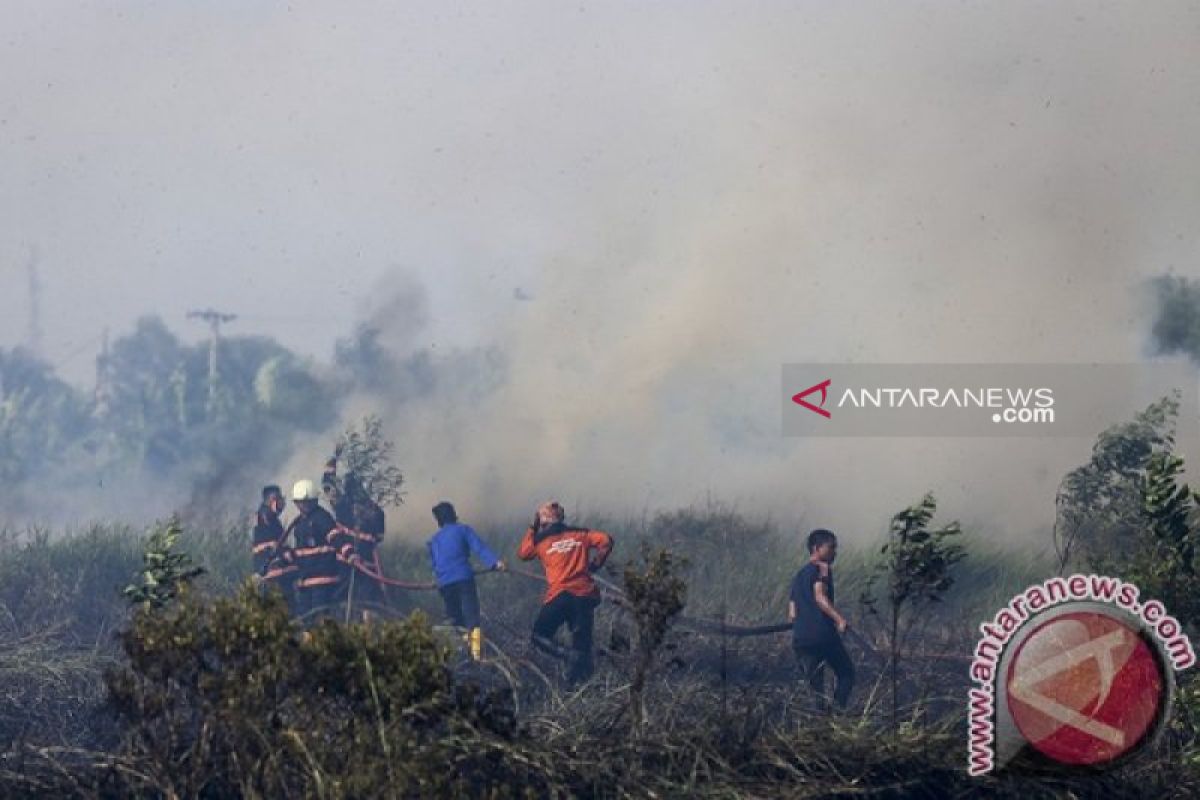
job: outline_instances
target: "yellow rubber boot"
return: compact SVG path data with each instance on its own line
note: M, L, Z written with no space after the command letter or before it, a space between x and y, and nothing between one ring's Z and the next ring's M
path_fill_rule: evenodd
M483 637L481 629L477 627L471 629L468 634L468 639L469 647L472 658L476 661L481 661L483 653Z

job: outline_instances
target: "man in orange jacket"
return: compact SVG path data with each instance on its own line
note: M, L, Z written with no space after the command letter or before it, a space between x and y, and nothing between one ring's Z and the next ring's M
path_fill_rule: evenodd
M526 561L538 558L546 571L547 587L542 607L533 625L532 641L536 646L555 654L560 651L552 641L558 629L567 622L572 636L568 680L574 683L587 679L593 671L592 654L592 639L594 611L600 602L599 592L590 574L603 566L613 547L612 537L605 532L568 526L564 523L565 511L559 502L551 501L539 507L533 524L526 532L518 550L518 557Z

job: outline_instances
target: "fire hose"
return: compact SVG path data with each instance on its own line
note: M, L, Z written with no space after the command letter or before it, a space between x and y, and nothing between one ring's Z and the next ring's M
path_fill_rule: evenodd
M737 625L719 621L680 615L676 620L679 627L703 634L739 638L771 635L790 631L793 627L792 623L784 622L753 626ZM420 582L404 581L389 577L383 574L376 554L374 571L360 559L351 559L344 562L359 572L383 585L413 591L432 591L438 588L435 582ZM592 579L602 589L601 598L620 608L628 610L628 599L624 590L612 582L593 574ZM854 629L848 629L846 634L859 647L873 656L883 657L869 641ZM504 572L541 583L545 581L545 576L516 567L505 567ZM960 660L964 657L951 654L938 654L932 657L940 659ZM495 569L473 570L475 575L491 574L501 572Z
M743 626L684 616L677 618L681 627L689 628L701 633L737 637L745 637L767 635L789 631L793 626L789 623L780 623L756 626ZM360 560L352 559L345 562L362 574L385 585L413 591L434 590L438 588L435 582L413 582L394 579L373 570ZM622 608L628 608L628 601L623 589L602 578L593 575L593 579L602 590L602 598ZM518 568L506 567L505 572L539 582L544 582L544 576ZM495 573L499 570L474 570L475 575Z

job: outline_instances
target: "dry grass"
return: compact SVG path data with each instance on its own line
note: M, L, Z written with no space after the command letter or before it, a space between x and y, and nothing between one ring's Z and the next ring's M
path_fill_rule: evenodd
M450 656L456 682L503 690L510 697L519 727L508 737L466 725L437 745L451 759L483 757L513 783L477 796L639 798L996 797L1200 797L1200 771L1162 748L1119 770L1089 779L1019 778L970 779L965 775L965 663L977 621L991 614L997 602L1045 575L1036 560L974 547L944 608L924 621L916 639L908 643L899 730L887 723L890 700L882 684L881 631L863 625L867 648L851 645L860 678L849 714L821 717L796 676L786 634L733 640L676 626L667 636L645 688L646 721L633 727L629 713L633 625L622 610L606 604L596 617L597 675L577 690L564 689L561 663L529 646L528 631L540 598L537 582L511 575L480 578L490 657L481 667ZM97 527L69 535L0 535L0 726L7 750L0 759L0 794L6 797L71 796L89 798L171 794L161 769L123 746L127 734L104 711L104 668L125 663L111 634L127 624L127 613L115 591L140 565L139 536L122 528ZM766 521L747 520L729 509L709 508L638 520L598 523L618 534L617 567L645 540L688 555L689 616L748 625L781 620L788 582L798 561L795 542ZM205 591L221 596L237 583L247 561L242 532L233 526L183 539L183 547L209 569ZM348 798L347 789L323 771L321 750L305 739L290 750L306 778L299 796ZM866 553L847 550L837 565L838 597L857 616L854 599L870 565ZM423 549L387 543L384 569L399 578L428 579ZM511 556L518 525L478 525L481 535ZM395 599L400 610L424 609L436 620L442 612L435 593L411 593ZM395 744L378 718L381 697L363 711L382 754ZM387 762L380 769L379 796L387 796L399 765ZM222 770L253 769L210 750Z

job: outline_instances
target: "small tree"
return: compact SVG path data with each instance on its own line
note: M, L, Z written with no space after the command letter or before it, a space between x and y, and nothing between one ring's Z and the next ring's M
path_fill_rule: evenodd
M634 619L636 630L636 640L630 689L630 709L634 729L640 729L645 719L644 693L647 680L658 651L664 641L672 621L684 608L686 602L687 584L677 573L682 562L666 549L652 550L643 542L640 565L631 562L625 566L623 576L628 608Z
M936 502L932 493L927 493L920 502L896 514L891 520L888 542L881 547L881 559L869 579L861 599L868 612L879 618L878 598L874 594L877 580L883 578L886 585L883 599L887 605L887 623L889 634L889 657L892 700L892 724L896 724L898 713L898 681L901 652L900 644L917 617L917 611L931 603L939 602L944 594L953 584L952 567L965 557L965 550L955 540L962 532L957 521L930 530L930 524L936 511Z
M373 501L381 506L395 506L403 503L403 473L391 462L395 444L383 435L381 419L375 415L367 415L360 420L357 426L349 426L339 438L335 447L335 456L344 467L343 474L354 473L362 487Z
M1072 560L1082 554L1094 569L1104 569L1106 559L1128 557L1130 547L1144 523L1141 504L1140 481L1152 456L1172 450L1180 397L1175 394L1160 399L1135 416L1133 420L1112 426L1101 433L1093 447L1090 460L1068 473L1061 482L1056 495L1056 517L1054 529L1054 543L1059 562L1058 574L1062 575Z
M122 593L131 605L139 605L146 610L161 609L176 597L185 586L204 573L204 569L193 564L189 555L175 549L183 528L177 517L172 517L166 524L155 529L149 537L143 557L143 568L139 576L140 580L125 587Z
M1145 474L1140 480L1141 508L1146 523L1136 536L1133 551L1126 563L1114 565L1145 594L1161 601L1186 626L1193 628L1200 622L1200 566L1197 562L1197 546L1200 541L1200 532L1194 524L1197 507L1197 495L1188 485L1178 482L1185 460L1169 452L1155 453L1150 459Z
M1200 622L1200 565L1197 560L1200 529L1194 524L1198 508L1197 493L1178 480L1185 460L1169 452L1159 452L1152 456L1140 481L1141 507L1145 523L1134 536L1132 554L1122 563L1111 565L1129 581L1139 587L1143 596L1156 598L1183 624L1188 633L1194 634ZM1175 711L1171 723L1172 739L1181 746L1182 756L1189 763L1200 764L1200 682L1190 675L1181 677L1175 697Z

